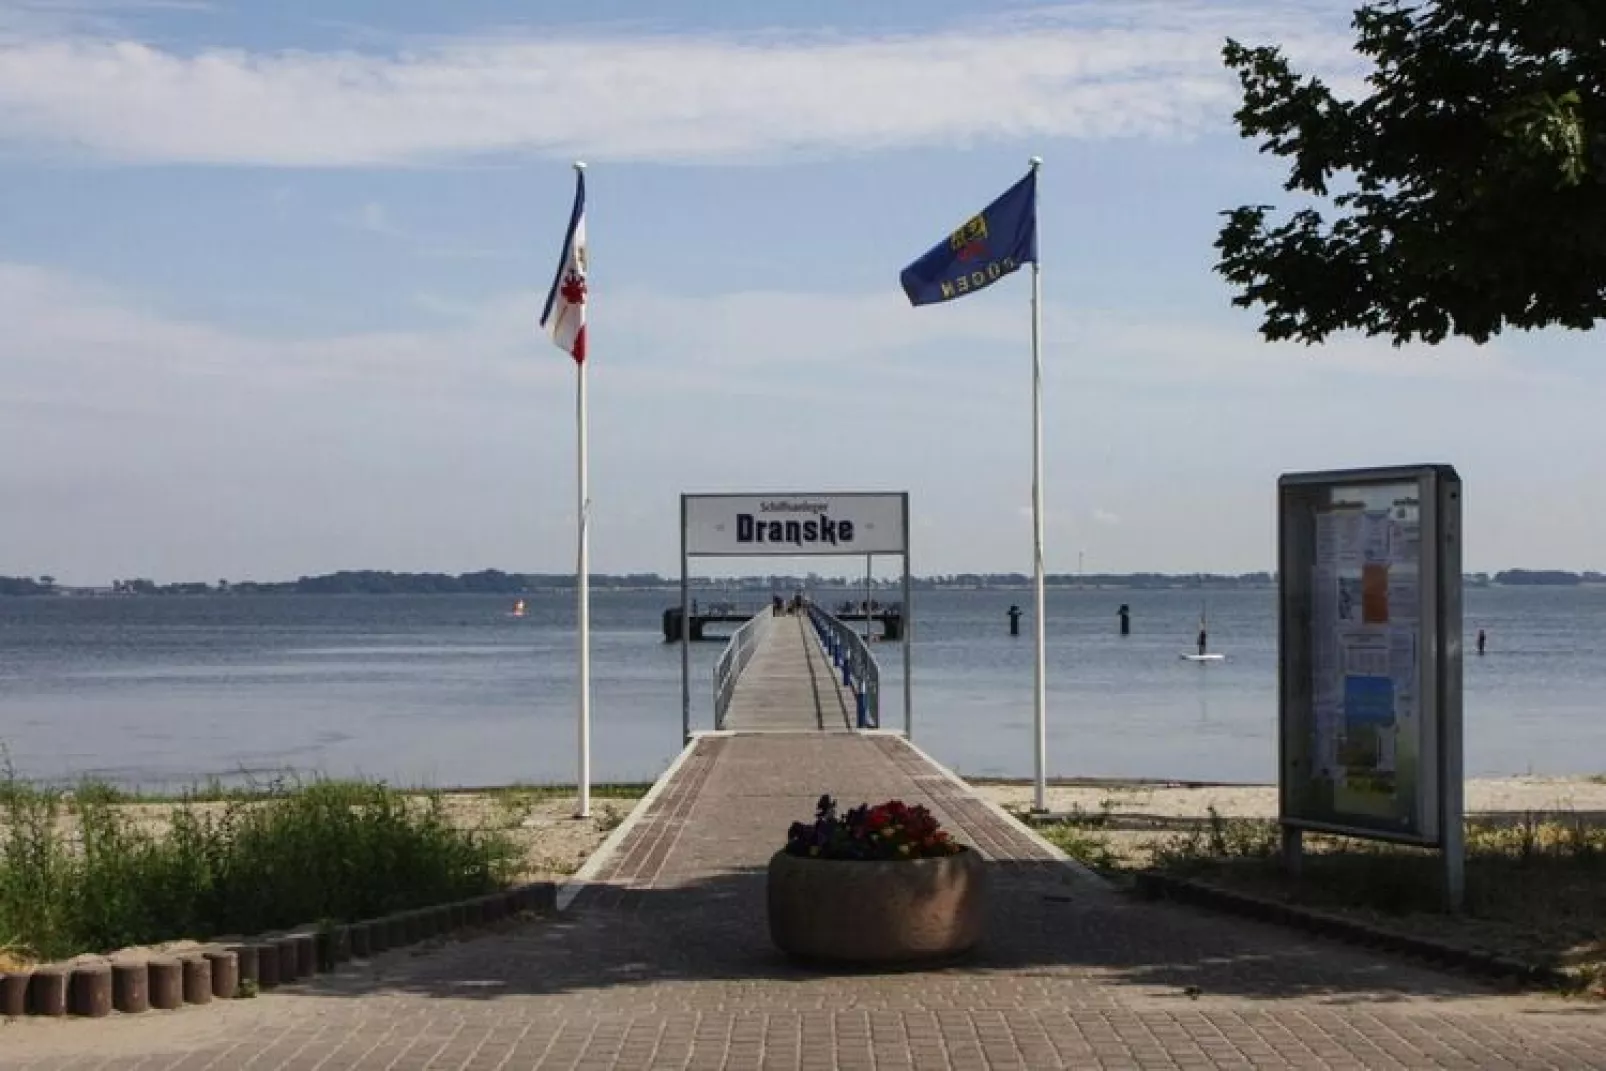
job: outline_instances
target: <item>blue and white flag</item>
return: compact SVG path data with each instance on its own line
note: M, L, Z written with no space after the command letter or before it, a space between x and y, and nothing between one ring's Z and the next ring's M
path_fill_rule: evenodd
M1037 258L1036 225L1036 173L1035 168L988 206L902 271L900 281L912 305L917 306L948 301L981 290Z

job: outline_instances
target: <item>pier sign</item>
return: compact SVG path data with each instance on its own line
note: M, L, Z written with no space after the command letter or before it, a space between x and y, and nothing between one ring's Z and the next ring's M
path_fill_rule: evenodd
M907 548L907 497L905 493L807 493L762 495L740 494L688 494L683 496L684 544L686 556L785 556L906 554Z
M903 671L904 736L910 737L912 718L912 648L913 610L909 542L909 496L907 492L753 493L684 494L680 495L681 553L679 627L682 670L682 738L685 743L692 741L690 638L692 634L689 567L691 558L854 556L864 563L867 641L872 598L871 567L875 556L897 555L902 561L901 601L891 609L898 615Z

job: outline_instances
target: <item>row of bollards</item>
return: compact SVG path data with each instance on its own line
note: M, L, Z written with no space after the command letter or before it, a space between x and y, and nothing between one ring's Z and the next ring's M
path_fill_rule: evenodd
M555 908L556 889L552 882L541 882L448 904L397 913L373 920L263 934L252 938L225 938L168 953L120 952L105 956L81 956L67 962L0 972L0 1018L29 1015L52 1017L71 1015L98 1019L109 1014L169 1010L247 995L328 972L341 964L459 930L494 923L523 912L549 912Z
M205 946L169 955L120 954L107 958L85 956L65 964L53 964L0 974L0 1016L15 1017L24 1015L104 1017L114 1010L127 1013L176 1009L185 1004L207 1004L214 998L234 998L240 990L240 952L234 947Z

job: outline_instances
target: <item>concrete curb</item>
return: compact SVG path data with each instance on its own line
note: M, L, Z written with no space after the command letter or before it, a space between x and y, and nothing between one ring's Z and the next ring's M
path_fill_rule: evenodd
M610 833L580 868L555 893L555 911L565 912L585 888L594 883L596 877L616 855L628 835L644 817L679 770L690 757L703 737L734 735L726 732L694 732L691 739L633 808L623 822Z
M959 775L945 766L899 732L884 730L880 733L897 739L954 784L958 785L995 815L1018 830L1034 844L1080 879L1106 889L1114 888L1108 881L1046 839L1028 824L1023 822L1000 805L982 795Z
M1302 930L1320 936L1427 961L1434 965L1494 980L1514 981L1527 986L1555 989L1572 989L1577 984L1563 972L1547 966L1402 932L1336 914L1277 901L1205 883L1142 870L1134 876L1135 893L1149 899L1165 899Z
M537 882L482 896L326 928L311 926L248 938L226 937L169 954L113 953L105 957L89 956L0 973L0 1017L43 1016L107 1017L113 1009L121 1015L136 1014L152 1008L178 1008L229 999L333 971L356 956L351 935L359 932L363 952L375 954L458 932L476 930L525 913L550 914L556 911L556 886L551 882ZM371 938L382 930L389 937L382 945Z

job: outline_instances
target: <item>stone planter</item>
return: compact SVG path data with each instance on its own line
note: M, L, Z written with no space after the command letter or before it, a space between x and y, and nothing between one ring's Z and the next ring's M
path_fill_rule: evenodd
M801 959L843 963L882 964L914 963L951 957L969 950L981 937L984 926L986 872L979 854L967 848L952 856L905 861L870 862L814 859L776 852L768 866L768 915L771 938L780 949Z

